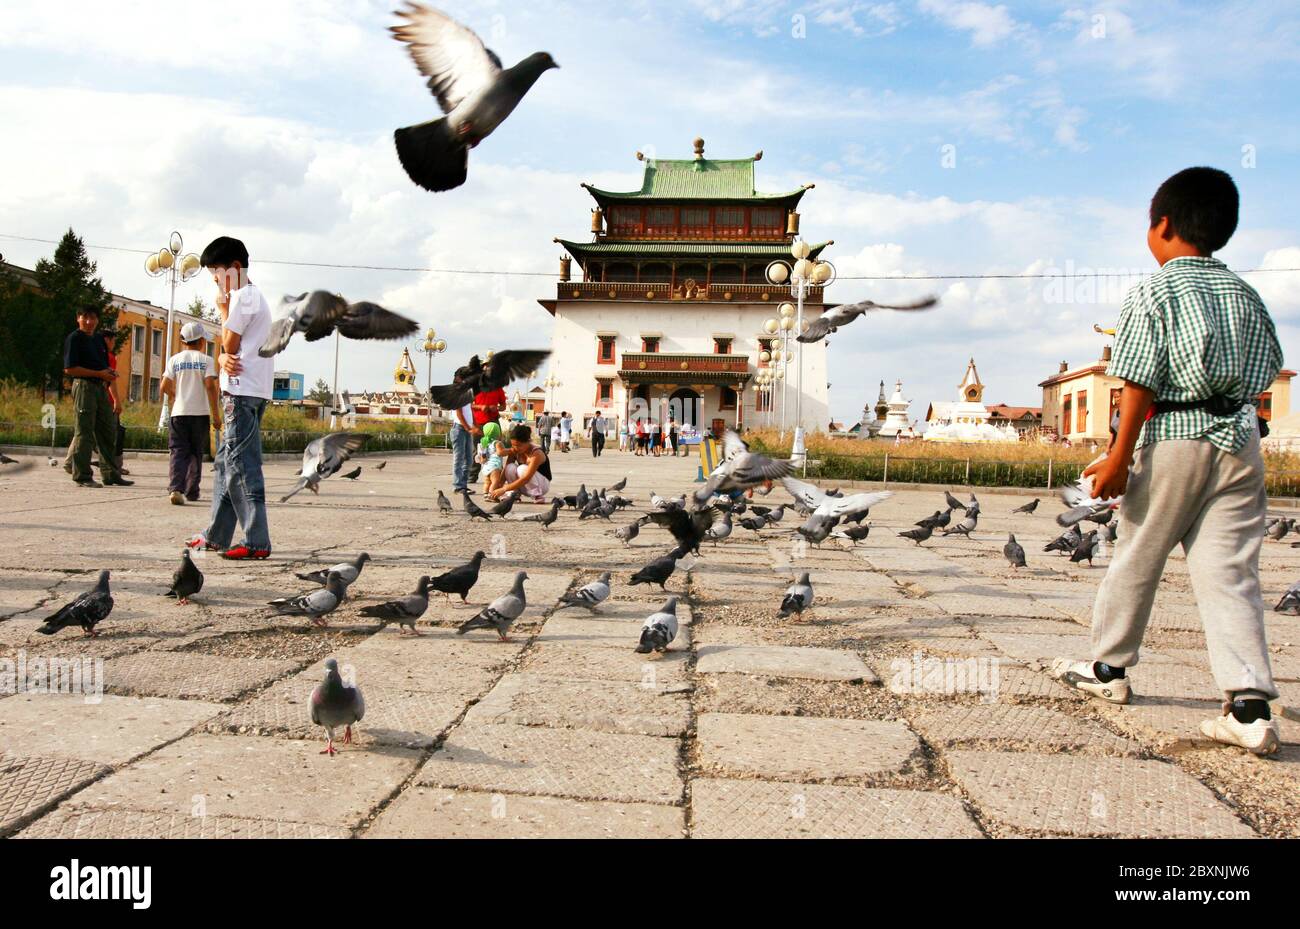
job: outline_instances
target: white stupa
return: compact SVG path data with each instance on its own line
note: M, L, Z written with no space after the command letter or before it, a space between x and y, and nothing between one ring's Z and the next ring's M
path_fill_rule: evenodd
M911 423L908 417L910 401L903 396L900 379L896 383L895 390L888 403L888 411L883 425L878 433L881 437L894 438L900 434L909 435L913 434Z
M999 427L989 423L991 415L982 402L984 386L980 380L974 359L971 358L962 381L958 388L958 401L949 403L939 402L933 403L928 417L928 427L923 438L932 441L969 442L992 442L1019 441L1019 434L1011 426Z

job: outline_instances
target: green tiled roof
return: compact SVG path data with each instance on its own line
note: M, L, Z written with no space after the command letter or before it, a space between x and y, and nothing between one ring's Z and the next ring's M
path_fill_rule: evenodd
M692 256L721 258L740 257L784 258L792 261L789 245L784 243L704 242L685 241L679 242L630 242L626 241L585 243L556 239L558 243L580 260L586 257L625 256ZM811 254L815 257L832 242L828 241L811 245Z
M690 200L765 201L798 199L807 191L805 187L782 193L763 193L755 190L755 158L720 160L702 158L690 160L651 159L646 162L642 187L636 191L619 192L600 189L589 184L582 184L598 201L613 200Z

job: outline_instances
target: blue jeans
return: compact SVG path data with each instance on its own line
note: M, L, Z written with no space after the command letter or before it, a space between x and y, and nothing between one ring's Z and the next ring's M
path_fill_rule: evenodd
M452 455L453 479L453 492L458 492L467 488L470 464L473 453L473 435L457 423L451 428L450 439Z
M211 523L205 534L208 543L224 550L230 546L237 523L242 526L245 534L244 542L250 549L270 551L271 547L265 501L260 426L268 401L264 399L226 394L223 398L223 431L216 457Z

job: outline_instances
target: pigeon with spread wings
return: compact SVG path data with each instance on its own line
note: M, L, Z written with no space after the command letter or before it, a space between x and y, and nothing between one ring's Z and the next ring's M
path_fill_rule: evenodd
M411 2L406 9L396 12L401 22L390 29L394 37L405 44L445 116L440 119L396 130L395 142L400 162L413 182L429 191L447 191L465 183L468 171L468 150L486 138L508 117L544 71L559 67L548 52L535 52L510 68L504 68L498 56L486 47L473 31L440 11Z
M507 350L494 353L485 364L476 354L471 358L468 364L457 371L453 384L433 386L429 392L432 401L444 409L458 409L472 402L475 394L486 392L505 387L513 380L524 377L536 370L551 355L550 351L538 350Z
M892 305L877 303L871 300L835 307L809 323L796 340L802 343L814 343L837 331L839 327L847 325L871 310L883 309L888 310L907 311L926 310L938 304L938 297L931 296L913 303Z
M710 475L705 485L693 494L696 504L704 504L716 493L729 493L740 490L746 490L790 475L793 465L790 460L777 460L756 452L751 452L747 444L733 430L727 430L723 439L724 460Z
M320 482L338 472L354 453L362 447L366 440L365 436L352 433L334 433L312 441L306 446L303 456L303 465L297 485L287 494L279 499L282 504L305 488L318 494Z
M284 296L266 339L259 350L260 357L273 357L285 349L295 333L302 332L308 342L322 340L337 331L345 338L356 340L393 340L407 337L418 331L419 325L406 317L369 302L348 303L343 297L324 291L314 291L296 296Z
M811 511L812 516L847 518L864 511L869 511L871 507L891 497L893 492L860 493L837 497L831 496L814 485L787 476L782 479L782 484L793 497Z

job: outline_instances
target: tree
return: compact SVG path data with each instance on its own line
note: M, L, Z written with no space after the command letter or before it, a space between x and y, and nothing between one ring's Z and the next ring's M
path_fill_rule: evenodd
M318 379L314 387L307 396L307 399L317 402L323 405L332 405L334 401L332 387L322 379Z
M194 299L186 309L185 312L198 318L221 325L221 321L220 317L215 307L211 307L206 303L201 295L196 295Z

